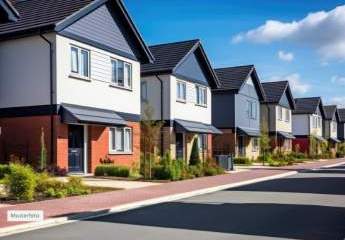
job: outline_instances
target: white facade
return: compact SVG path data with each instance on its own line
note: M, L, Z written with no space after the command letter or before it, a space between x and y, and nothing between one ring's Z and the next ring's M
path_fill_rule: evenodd
M49 45L39 36L35 36L24 38L0 42L0 108L19 107L24 106L43 105L50 104L49 79L50 74L49 67Z
M291 133L292 131L292 125L291 110L287 108L279 106L275 106L275 118L272 119L275 119L276 126L275 127L275 131L279 131Z
M164 120L168 120L181 119L183 120L199 122L207 124L211 124L211 91L209 87L206 87L207 97L207 106L202 106L198 105L196 99L196 87L198 84L178 78L172 75L164 75L158 77L162 79L163 85L163 97L164 105L163 109L164 113L163 116ZM148 77L142 77L142 83L143 89L146 100L142 101L143 109L146 103L154 109L154 115L152 119L161 120L160 109L160 104L161 100L160 93L160 82L155 75ZM185 102L177 100L177 83L178 81L186 83L186 100ZM203 87L205 86L199 85Z
M313 115L307 114L294 114L296 115L292 115L292 125L293 135L300 136L298 135L303 135L307 136L312 135L323 137L323 121L321 116L316 114L311 114Z
M56 80L57 96L56 98L57 104L66 103L92 107L106 109L135 114L140 114L140 63L82 43L57 35L56 40ZM85 49L90 51L90 78L86 80L76 78L71 75L71 65L70 50L72 45ZM111 83L112 73L111 59L116 59L125 61L132 65L132 89L123 89L118 87L114 87Z
M333 138L337 138L338 136L337 131L338 133L337 129L338 130L337 122L335 121L331 121L330 124L330 136Z
M111 110L140 115L140 63L82 43L52 33L45 36L52 42L54 49L53 74L53 104L58 104L65 103ZM43 40L40 36L35 36L3 42L0 42L0 108L45 105L50 104L50 51L48 43ZM71 76L71 45L77 46L90 51L90 79L79 79ZM111 85L112 68L111 67L111 59L118 59L130 63L132 67L132 89L122 89Z

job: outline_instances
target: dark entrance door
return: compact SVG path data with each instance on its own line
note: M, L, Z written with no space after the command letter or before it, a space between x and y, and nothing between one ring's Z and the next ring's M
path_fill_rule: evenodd
M83 172L84 170L84 126L80 125L69 125L68 128L68 160L69 172Z
M245 156L246 154L245 141L245 137L243 136L239 136L238 139L238 148L239 156Z
M184 146L183 133L176 133L176 159L184 159Z

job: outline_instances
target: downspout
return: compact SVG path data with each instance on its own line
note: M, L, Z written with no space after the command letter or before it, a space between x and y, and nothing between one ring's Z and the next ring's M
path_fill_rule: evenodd
M157 75L155 75L155 76L160 83L160 116L161 114L160 118L163 123L164 119L164 111L163 113L164 107L164 99L163 95L164 89L163 80ZM160 134L160 149L161 149L160 153L161 157L164 155L163 150L164 141L163 139L164 135L163 133L163 129L161 129Z
M54 127L54 118L53 101L54 103L53 94L54 94L53 87L53 45L41 32L40 34L41 38L49 45L49 70L50 74L49 78L50 78L49 82L50 94L50 104L51 108L50 119L50 162L52 163L54 159L54 138L55 134Z

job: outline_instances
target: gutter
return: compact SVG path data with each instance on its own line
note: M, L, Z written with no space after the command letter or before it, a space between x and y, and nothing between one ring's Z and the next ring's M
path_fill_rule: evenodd
M54 102L53 95L54 94L53 87L53 44L41 33L40 32L40 36L49 46L49 70L50 74L49 78L50 78L49 82L50 94L50 104L51 108L50 119L50 162L52 163L54 159L54 138L55 134L54 127L54 119L53 100Z
M160 75L155 75L155 76L160 83L160 111L161 115L160 117L161 121L164 121L164 112L163 114L164 106L164 99L163 95L164 89L163 90L164 85L163 84L163 80L158 76ZM160 132L160 148L161 150L160 153L162 157L164 155L163 150L163 139L164 135L162 129Z

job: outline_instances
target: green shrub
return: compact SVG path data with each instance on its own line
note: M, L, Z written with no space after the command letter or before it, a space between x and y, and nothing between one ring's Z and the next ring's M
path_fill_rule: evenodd
M18 200L26 200L30 201L34 199L35 189L37 184L36 179L36 175L32 168L30 166L26 165L15 164L11 164L10 167L10 174L7 174L4 181L5 186L9 193L10 197L12 197Z
M162 180L170 180L174 181L183 179L186 175L185 168L183 161L177 160L173 160L170 164L166 163L162 163L165 165L161 165L163 164L154 167L153 170L153 175L155 179Z
M195 138L193 142L193 143L190 159L189 164L192 165L197 165L201 164L200 156L199 153L198 138Z
M204 173L202 165L191 165L193 166L189 166L188 171L191 177L200 177L204 176Z
M3 179L4 178L6 174L10 174L11 170L10 171L10 166L6 164L0 164L0 179Z
M83 178L77 177L71 177L73 176L69 177L68 183L66 185L66 189L69 196L74 195L84 195L90 193L89 189L83 184L82 179Z
M238 158L234 158L234 164L240 164L251 165L252 163L249 158L243 157L236 157Z
M96 167L95 172L95 176L107 176L124 177L129 177L130 173L130 171L129 167L123 166L119 166L104 164L105 165L100 165Z
M204 171L205 176L214 176L218 174L217 168L213 167L206 167L205 166Z

